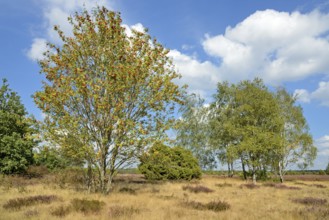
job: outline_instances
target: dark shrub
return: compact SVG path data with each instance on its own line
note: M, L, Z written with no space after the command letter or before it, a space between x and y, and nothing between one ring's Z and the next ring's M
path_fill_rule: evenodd
M208 193L213 192L215 191L207 187L199 185L195 186L186 185L188 186L183 186L182 188L183 190L187 190L194 193L198 193L202 192L203 193Z
M222 211L228 210L230 207L230 206L227 202L223 201L212 201L208 203L204 203L193 201L188 201L183 204L186 206L194 209L201 210L209 210L217 212Z
M319 205L323 205L327 203L327 200L325 199L316 198L312 197L304 197L306 198L301 198L293 199L292 201L296 203L304 204L305 205L312 205L316 206Z
M201 170L198 163L197 159L193 156L191 152L183 148L179 147L174 147L172 148L159 143L154 145L150 148L148 152L144 154L140 157L140 162L139 169L142 174L144 174L147 179L152 180L180 180L178 179L186 180L190 180L194 178L201 178Z
M29 178L41 178L47 174L49 173L48 168L45 166L38 166L32 165L34 166L29 166L24 176L28 177Z
M104 202L96 200L78 199L73 199L71 203L72 203L72 206L73 210L84 213L84 214L97 213L102 209L105 204Z
M317 188L328 188L324 185L320 184L314 184L310 185L313 186Z
M136 190L128 187L123 187L119 189L119 193L120 192L126 193L134 195L136 194Z
M109 208L109 216L111 219L114 218L118 218L124 216L129 217L133 215L133 214L137 214L141 211L140 210L131 206L129 207L117 206L113 206Z
M285 185L280 183L279 184L273 183L264 183L263 186L276 188L279 189L295 190L299 190L301 189L300 187L290 186Z
M32 196L23 198L18 198L9 200L6 204L3 205L3 208L8 209L18 210L23 207L26 206L31 206L37 204L48 204L57 199L57 197L53 195L40 195L36 196Z
M39 212L36 210L29 210L25 212L24 215L29 218L34 217L39 215Z
M215 186L220 187L232 187L233 185L229 183L225 183L227 182L223 183L215 184Z
M240 185L240 188L245 188L243 187L250 189L256 189L260 187L260 186L253 183L246 183L248 184L244 184Z
M71 212L71 211L70 207L60 206L56 208L51 211L51 215L53 215L59 217L64 217Z

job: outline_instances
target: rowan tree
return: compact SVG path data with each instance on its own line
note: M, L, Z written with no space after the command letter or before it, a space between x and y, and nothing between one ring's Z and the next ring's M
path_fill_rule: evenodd
M119 13L113 12L103 7L95 10L91 13L84 11L69 18L74 33L69 38L58 26L54 26L62 41L62 45L56 45L49 43L49 49L45 54L45 58L40 61L41 72L46 78L43 89L35 94L35 102L46 115L43 128L48 140L64 148L70 149L72 153L81 155L89 165L96 168L99 172L100 189L104 194L109 192L114 174L117 169L132 162L138 154L142 152L155 141L165 137L165 132L173 123L173 113L177 105L182 103L183 88L176 85L173 80L179 77L167 55L169 51L159 44L156 39L151 38L145 29L142 33L132 29L132 35L127 35Z

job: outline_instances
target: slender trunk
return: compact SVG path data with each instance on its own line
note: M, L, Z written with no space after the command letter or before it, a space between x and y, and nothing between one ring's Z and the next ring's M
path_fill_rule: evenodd
M108 194L112 188L112 183L115 171L116 167L115 169L115 164L119 150L119 147L117 146L116 145L111 156L110 164L109 168L109 172L108 181L106 185L104 186L105 190L105 194Z
M253 184L256 184L257 175L256 174L256 170L257 170L256 166L252 164L251 167L252 165L252 178Z
M284 179L282 171L282 165L280 160L279 165L279 172L280 182L283 183L284 181Z
M92 185L93 176L92 175L92 167L90 162L88 160L88 164L87 177L87 182L88 192L91 193Z
M233 162L230 163L231 169L231 177L235 176L234 175L234 171Z
M230 163L228 162L227 161L228 171L227 176L230 177L231 177Z
M244 161L242 157L241 156L241 160L243 173L244 180L247 180L247 174L246 173Z
M101 161L100 172L100 189L103 194L107 194L106 181L106 160L104 156Z

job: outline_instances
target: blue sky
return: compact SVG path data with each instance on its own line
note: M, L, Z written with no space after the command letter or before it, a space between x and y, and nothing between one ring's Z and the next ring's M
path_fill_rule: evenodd
M151 36L155 37L166 47L171 50L170 55L182 76L180 84L189 84L189 91L198 93L210 102L211 96L215 91L217 81L227 80L231 82L262 77L268 86L274 86L283 85L292 93L299 95L299 102L304 110L304 114L309 124L315 143L319 150L317 159L313 168L323 170L329 161L329 6L329 1L303 0L247 0L209 0L205 1L187 0L138 0L12 0L1 0L0 5L0 78L7 78L12 89L19 93L29 113L34 114L37 118L42 119L42 114L36 107L31 97L34 92L40 89L43 76L39 74L39 67L36 61L42 57L42 52L45 48L45 41L59 43L59 39L52 30L53 25L58 24L67 33L71 32L65 18L74 12L83 8L91 9L97 5L104 5L110 9L121 12L126 27L138 29L142 27L148 28Z

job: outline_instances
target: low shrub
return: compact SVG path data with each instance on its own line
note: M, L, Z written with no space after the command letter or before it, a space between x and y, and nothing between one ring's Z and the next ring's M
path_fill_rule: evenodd
M126 193L134 195L136 195L136 190L132 188L127 187L123 187L119 189L119 192Z
M29 218L34 217L39 215L39 212L36 210L29 210L25 212L24 215Z
M97 213L102 209L105 204L104 202L96 200L78 199L73 199L71 202L73 210L84 213L84 214Z
M225 183L227 182L223 183L215 184L215 186L220 187L232 187L233 185L229 183Z
M279 189L295 190L299 190L301 189L300 187L290 186L285 185L280 183L279 184L275 183L264 183L263 186L267 187L271 187Z
M186 190L194 193L210 193L215 191L205 186L199 185L195 186L185 185L187 186L183 186L182 188L185 192Z
M22 198L18 198L9 200L6 204L3 205L3 208L7 209L18 210L25 206L32 206L36 204L48 204L54 201L55 200L57 200L57 197L54 195L39 195L37 196L33 196Z
M256 189L261 187L260 186L253 183L246 183L248 184L244 184L240 185L240 189L241 188Z
M38 166L32 165L34 166L29 166L24 175L25 177L30 178L41 178L45 176L45 175L49 173L48 168L45 166L41 166L43 165Z
M138 168L141 173L145 175L146 179L153 180L189 180L201 177L201 170L199 166L198 160L193 156L191 152L183 148L179 147L174 147L172 148L160 143L157 143L150 148L148 152L144 154L139 158L141 163Z
M301 209L298 210L297 213L300 217L300 219L317 219L321 220L324 219L329 219L329 209L325 207L320 207L310 206L312 207L308 207Z
M62 206L64 205L60 206L56 208L51 211L51 215L59 217L64 217L70 213L71 212L71 208L68 206Z
M132 215L140 213L140 210L132 206L128 207L120 206L113 206L109 208L109 217L112 218L117 218L125 216L128 217L132 216Z
M304 198L299 198L291 200L293 201L293 202L302 204L307 205L315 205L313 206L323 205L327 203L327 200L325 199L316 198L312 197L306 197Z
M230 206L227 202L223 201L212 201L207 203L203 203L194 201L187 201L183 204L186 206L197 210L209 210L217 212L222 211L228 210L230 207Z
M328 188L324 185L320 184L311 184L313 185L309 185L317 188Z

